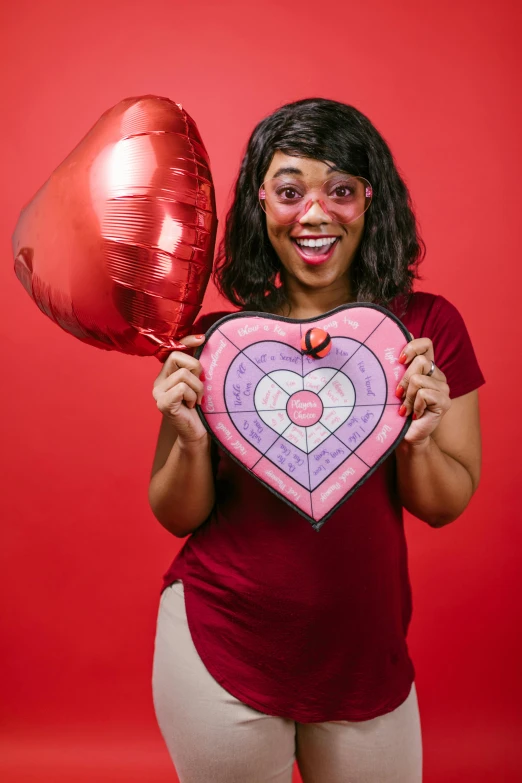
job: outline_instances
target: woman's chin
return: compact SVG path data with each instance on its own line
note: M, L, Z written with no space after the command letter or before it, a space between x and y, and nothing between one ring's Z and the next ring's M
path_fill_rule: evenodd
M340 287L347 282L348 274L348 269L328 268L325 266L307 268L298 272L295 276L299 282L307 288L321 290L331 287L336 288Z

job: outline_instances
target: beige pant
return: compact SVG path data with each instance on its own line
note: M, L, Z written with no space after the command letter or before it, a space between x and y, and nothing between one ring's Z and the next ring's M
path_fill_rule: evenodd
M154 705L159 726L181 783L291 783L293 765L296 760L304 783L422 783L422 750L421 729L415 683L406 701L393 711L382 716L361 722L333 721L318 723L297 723L293 720L267 715L242 703L226 691L208 672L194 646L187 622L182 581L177 581L163 591L160 601L155 642L152 683Z

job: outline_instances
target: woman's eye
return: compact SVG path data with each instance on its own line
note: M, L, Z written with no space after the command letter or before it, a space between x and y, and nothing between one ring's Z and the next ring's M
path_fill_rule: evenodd
M351 195L352 195L352 189L348 186L339 186L335 188L335 195L339 198L345 198Z
M293 201L297 199L301 198L301 194L293 187L288 186L279 188L276 192L277 199L280 201Z
M296 190L292 188L285 188L283 192L283 196L286 200L290 200L294 199L298 195Z

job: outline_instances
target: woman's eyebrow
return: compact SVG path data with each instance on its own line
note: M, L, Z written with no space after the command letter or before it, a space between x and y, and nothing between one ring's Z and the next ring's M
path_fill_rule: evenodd
M280 176L284 174L293 174L302 175L302 171L294 167L282 167L277 170L273 176L275 178Z
M294 167L282 167L277 170L273 176L274 179L278 177L287 174L299 175L303 175L302 171ZM329 173L334 172L340 172L344 170L336 166L328 166Z

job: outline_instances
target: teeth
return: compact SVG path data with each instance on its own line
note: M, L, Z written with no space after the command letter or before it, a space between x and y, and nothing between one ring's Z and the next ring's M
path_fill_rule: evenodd
M319 247L325 245L330 245L336 241L336 237L329 237L331 238L309 239L296 239L297 244L301 246L310 247Z

